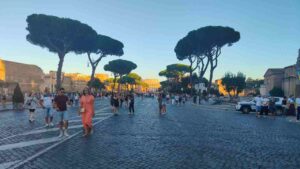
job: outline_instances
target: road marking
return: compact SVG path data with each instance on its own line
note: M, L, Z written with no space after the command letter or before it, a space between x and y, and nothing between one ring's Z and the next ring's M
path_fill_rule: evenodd
M220 107L212 106L207 106L199 105L198 107L201 109L207 109L220 110L231 111L235 111L235 109L231 108Z
M70 123L75 122L81 122L83 120L79 119L77 120L71 120L67 121ZM102 117L98 117L96 118L91 119L94 121L96 120L100 120L104 118Z
M8 162L0 164L0 169L5 169L21 161L22 160L16 160L18 161Z
M43 129L35 130L34 130L27 132L15 135L10 136L2 139L0 139L0 141L15 137L19 136L23 136L33 134L38 134L46 132L50 132L57 131L60 129L58 128L47 128L43 127ZM107 116L107 115L103 117L100 116L99 118L92 118L95 119L100 119L100 121L102 121L112 116L111 112L110 114L109 112L110 116ZM68 129L75 129L80 128L83 126L81 125L75 125L73 126L69 126Z
M22 161L11 166L8 167L11 167L13 169L17 168L30 161L37 157L39 157L41 155L54 148L66 141L76 136L83 131L79 131L70 136L65 139L61 140L61 141L54 144L43 150L42 150L39 152L29 157ZM94 122L94 126L95 126L99 123L103 121L102 119L101 121L99 121L95 123Z
M57 137L50 137L52 138L48 138L36 140L29 141L16 143L12 144L8 144L6 145L0 146L0 151L12 149L19 148L21 148L33 145L42 144L54 142L61 140Z
M60 129L58 128L51 128L49 129L44 129L36 130L28 132L22 134L18 134L23 136L25 135L36 134L47 132L59 131L58 130ZM75 129L84 127L80 124L81 125L77 125L69 126L68 129ZM100 120L96 122L96 123L100 121L102 121L110 117L111 116L107 116L105 117L104 117Z
M109 117L113 114L111 113L95 113L95 117L93 118L100 117ZM76 120L77 119L81 119L81 116L77 116L72 118L70 118ZM70 119L69 121L71 121Z
M105 109L107 109L110 107L106 107L100 110L96 111L95 116L101 116L99 117L109 115L113 114L111 113L99 113L101 112ZM4 138L0 139L0 141L1 141L12 138L18 136L23 135L27 135L26 133L23 133L14 135ZM40 126L42 127L38 127L34 129L31 130L41 131L39 130L44 129L45 129L45 126ZM74 116L76 117L72 117L69 119L81 118L81 116ZM49 129L47 130L51 131L53 130Z
M99 113L104 111L100 110L98 111L96 111L95 116L98 115L104 115L113 114L111 113ZM81 116L79 115L75 116L74 116L69 119L81 118Z

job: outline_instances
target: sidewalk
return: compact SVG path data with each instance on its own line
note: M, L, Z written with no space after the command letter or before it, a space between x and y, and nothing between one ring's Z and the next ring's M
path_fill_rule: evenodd
M5 104L5 107L3 107L2 103L0 106L0 112L6 111L13 110L12 102L9 102Z
M295 116L287 116L286 119L288 122L297 123L299 123L300 121L297 121L297 117Z
M201 104L195 104L191 102L192 105L201 107L202 108L214 109L218 109L228 111L235 111L235 104L229 103L214 104L208 103L210 102L201 101Z

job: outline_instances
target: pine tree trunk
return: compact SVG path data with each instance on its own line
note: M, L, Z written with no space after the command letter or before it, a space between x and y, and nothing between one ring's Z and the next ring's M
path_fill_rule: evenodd
M96 66L92 65L92 71L90 79L90 80L91 85L95 79L94 74L95 76Z
M62 70L64 59L65 54L59 54L59 61L58 68L56 74L56 80L57 78L56 85L56 90L59 90L62 86L62 81L61 76L62 78L61 74L62 76Z
M114 75L113 85L112 89L112 93L114 93L115 86L116 80L116 76Z
M210 74L208 86L207 90L209 94L211 88L213 76L213 70L214 72L213 63L214 62L210 61L210 67L211 65L210 70Z
M190 67L190 82L191 90L190 93L192 97L193 95L193 85L192 72L192 64Z

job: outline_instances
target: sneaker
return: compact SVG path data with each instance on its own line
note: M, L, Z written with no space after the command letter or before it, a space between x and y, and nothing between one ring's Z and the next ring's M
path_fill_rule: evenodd
M54 125L52 122L48 125L51 127L55 126Z
M49 124L45 124L46 129L48 126L49 128Z
M64 132L61 130L60 129L60 133L58 137L60 138L64 136Z
M68 130L64 130L64 136L68 137L69 135L67 131Z

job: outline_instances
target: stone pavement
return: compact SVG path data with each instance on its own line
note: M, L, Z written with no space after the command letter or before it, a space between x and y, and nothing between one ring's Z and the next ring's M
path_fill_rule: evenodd
M13 108L12 103L10 102L8 103L6 103L4 107L1 103L0 106L0 112L12 110Z
M31 124L28 121L28 112L25 110L19 111L1 112L0 115L1 122L0 125L0 168L8 168L18 164L19 165L25 162L30 159L35 157L51 148L55 147L81 133L82 131L81 118L77 114L78 107L71 107L69 115L69 131L70 137L61 139L57 137L59 133L58 128L58 115L59 114L55 113L54 120L55 127L51 128L44 128L44 114L43 109L38 109L36 113L36 121ZM95 125L110 117L111 117L111 113L105 113L110 108L107 104L107 100L97 100L95 105L97 109L96 111L96 115L93 121Z
M218 104L214 105L204 104L192 104L195 106L199 106L200 108L215 109L223 110L234 111L235 109L235 105L233 104Z
M188 104L181 106L168 105L168 113L162 116L158 115L156 99L141 99L136 98L136 114L132 116L127 116L127 110L121 110L119 116L109 116L108 99L97 105L99 115L103 115L106 119L96 124L94 134L88 138L82 138L80 128L72 129L72 136L67 140L56 141L55 136L59 133L52 131L46 132L38 131L44 129L32 129L23 125L25 132L15 129L14 133L5 135L10 136L22 133L26 135L14 137L0 143L0 157L2 166L10 166L10 168L40 168L44 169L77 168L118 168L122 169L129 168L151 168L155 169L180 168L250 168L257 168L261 169L268 168L274 169L289 168L293 169L300 168L300 123L291 123L281 116L274 119L268 117L258 119L252 114L243 114L239 112L194 106ZM75 122L71 125L76 127L79 123ZM74 115L75 120L79 118Z

